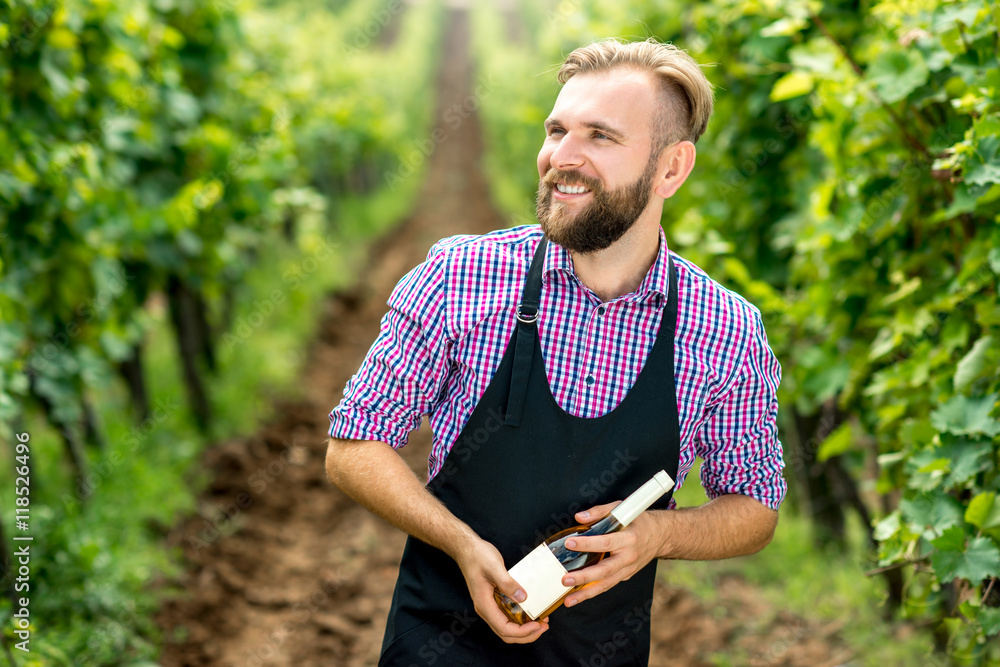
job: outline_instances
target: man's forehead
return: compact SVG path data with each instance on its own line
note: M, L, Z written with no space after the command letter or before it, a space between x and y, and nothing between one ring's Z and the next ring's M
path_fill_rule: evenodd
M564 85L556 99L549 117L564 122L578 122L588 124L603 122L615 127L632 126L633 131L648 128L648 120L656 100L655 84L649 74L624 68L618 68L608 71L573 75Z

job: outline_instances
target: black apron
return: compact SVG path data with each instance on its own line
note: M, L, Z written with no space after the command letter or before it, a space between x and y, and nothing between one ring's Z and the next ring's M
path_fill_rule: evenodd
M638 378L620 405L602 417L580 418L565 412L556 402L548 386L536 325L546 241L543 237L534 255L517 312L518 323L493 379L439 471L426 487L463 521L500 551L508 569L553 532L576 524L575 511L625 498L662 468L676 481L680 450L673 347L677 313L677 272L670 260L669 298L654 345ZM516 645L504 643L476 613L460 567L447 554L411 536L406 544L388 618L379 667L405 667L471 665L478 667L645 666L649 662L649 617L657 560L601 595L570 608L560 607L549 618L550 628L531 644ZM666 509L671 493L654 503L653 509Z

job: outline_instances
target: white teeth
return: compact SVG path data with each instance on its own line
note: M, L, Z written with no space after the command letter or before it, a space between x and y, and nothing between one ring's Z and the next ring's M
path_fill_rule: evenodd
M582 186L569 186L561 184L556 184L556 187L559 192L566 194L576 194L583 193L589 191L586 187Z

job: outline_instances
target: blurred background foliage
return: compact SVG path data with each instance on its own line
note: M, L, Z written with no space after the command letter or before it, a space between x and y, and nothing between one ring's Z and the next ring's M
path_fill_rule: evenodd
M0 5L0 404L0 442L23 430L32 433L32 530L46 535L46 549L35 557L33 613L46 631L35 635L30 664L143 664L156 659L159 638L153 620L161 585L180 560L163 538L180 513L203 512L209 525L218 519L194 500L204 480L194 464L205 446L265 420L273 392L291 393L319 301L329 288L351 282L359 249L410 212L421 178L405 155L430 128L442 9L433 1L409 6L378 0L150 0L8 1ZM988 0L930 1L713 0L702 3L575 0L520 1L515 26L488 3L474 3L474 57L497 90L480 100L488 149L484 157L495 203L516 224L534 223L535 156L543 136L542 123L558 90L554 71L573 47L606 36L674 42L704 64L718 101L690 179L665 207L663 223L672 248L759 306L783 371L780 418L790 489L775 542L761 557L724 563L672 564L668 576L708 596L724 568L734 568L794 610L843 617L867 664L909 664L915 654L963 665L1000 665L1000 411L1000 308L997 291L1000 270L1000 6ZM12 470L1 465L0 505L13 508ZM909 649L894 623L926 629ZM679 491L681 502L700 502L696 484ZM290 304L279 318L264 314L277 298ZM0 542L5 549L14 518L5 513Z
M409 212L421 180L419 165L403 183L386 185L400 167L403 148L429 131L441 9L432 2L408 9L374 0L315 3L230 0L14 1L0 4L0 332L0 440L13 462L13 433L31 433L31 532L46 537L32 559L32 622L35 629L27 664L137 664L157 658L159 641L153 620L160 588L181 558L178 546L164 550L164 537L181 513L202 512L208 526L218 526L217 510L196 506L197 491L205 482L195 464L204 445L254 428L268 413L275 392L291 392L325 292L350 283L362 248ZM8 563L14 504L13 468L1 465L0 562ZM9 598L13 595L13 573L4 570L0 611L6 642L12 645Z

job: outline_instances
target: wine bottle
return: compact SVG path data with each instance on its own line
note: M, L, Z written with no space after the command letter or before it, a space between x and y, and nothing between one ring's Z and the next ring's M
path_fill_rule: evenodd
M607 553L573 551L564 545L569 538L607 534L622 530L672 487L674 482L666 472L661 470L613 509L609 515L598 521L565 529L549 537L508 571L526 593L528 598L520 604L498 590L494 591L494 598L511 621L521 624L543 619L559 607L565 597L583 585L568 587L561 583L562 577L569 572L582 569L598 563Z

